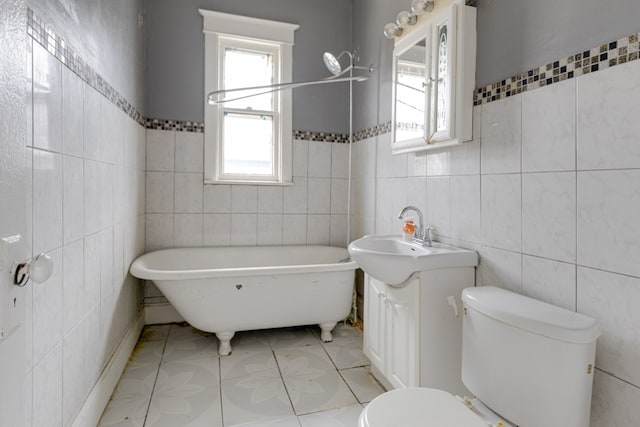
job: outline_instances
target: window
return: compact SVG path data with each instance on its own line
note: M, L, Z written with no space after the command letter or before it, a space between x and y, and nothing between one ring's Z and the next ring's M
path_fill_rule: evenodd
M258 89L227 93L226 99L239 98L220 104L212 105L205 101L205 183L291 184L292 156L292 113L290 91L271 92ZM291 24L201 10L204 21L205 47L205 95L216 90L263 86L291 81L293 33L299 26Z

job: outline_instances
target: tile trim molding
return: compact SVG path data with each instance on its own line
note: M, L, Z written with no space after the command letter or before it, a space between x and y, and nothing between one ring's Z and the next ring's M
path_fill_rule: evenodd
M475 88L473 96L475 106L489 103L532 90L639 59L640 45L640 32L569 56L486 86ZM54 29L28 8L27 13L27 34L45 48L51 54L88 84L104 96L136 122L147 129L169 130L204 133L204 122L173 120L146 118L82 58ZM349 143L349 134L298 130L294 130L294 139L338 143ZM392 132L391 120L372 127L355 131L353 136L355 142Z
M27 34L86 83L101 94L136 122L147 129L169 130L204 133L204 122L147 118L121 94L102 76L85 61L64 38L30 8L27 8ZM326 142L345 143L349 142L348 134L325 132L294 130L293 134L294 139Z
M45 23L31 8L27 8L27 33L34 41L38 43L63 64L85 82L105 97L136 122L141 125L144 125L144 118L140 112L131 103L106 81L106 79L98 73L70 46L68 42L55 31L51 26Z
M584 75L636 60L638 59L640 33L636 33L566 57L519 74L484 87L478 88L474 91L474 105L480 105L499 100L525 92Z

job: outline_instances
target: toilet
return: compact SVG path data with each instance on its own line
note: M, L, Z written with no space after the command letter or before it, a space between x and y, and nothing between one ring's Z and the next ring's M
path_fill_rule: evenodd
M597 321L587 316L492 286L465 288L462 293L463 311L462 362L461 371L462 381L475 398L459 397L445 391L427 387L395 389L378 396L361 412L358 427L488 427L589 427L596 340L600 334Z

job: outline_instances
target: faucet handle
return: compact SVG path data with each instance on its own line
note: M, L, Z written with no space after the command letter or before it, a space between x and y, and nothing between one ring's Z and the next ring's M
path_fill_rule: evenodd
M435 228L431 226L427 226L424 230L424 240L429 243L433 242L432 241L432 232L434 229Z

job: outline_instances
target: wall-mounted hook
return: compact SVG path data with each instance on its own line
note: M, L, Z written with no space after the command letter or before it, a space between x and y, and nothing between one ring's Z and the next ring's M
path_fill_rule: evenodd
M53 262L50 256L44 253L42 253L23 263L17 263L12 266L11 273L13 277L13 281L14 285L21 287L25 286L31 278L36 283L41 283L49 279L53 271Z

